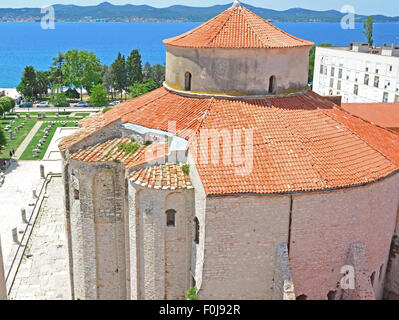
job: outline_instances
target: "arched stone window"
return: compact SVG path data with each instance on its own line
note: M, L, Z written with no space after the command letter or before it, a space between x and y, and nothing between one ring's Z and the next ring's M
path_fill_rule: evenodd
M277 84L276 75L275 77L274 75L270 77L269 82L269 91L268 89L269 94L275 94L276 92Z
M194 233L195 231L194 238L194 242L198 244L199 244L200 230L200 226L199 221L197 217L195 217L194 220Z
M74 198L75 200L79 200L80 198L80 194L78 189L75 189L74 192Z
M169 227L175 227L176 211L174 209L170 209L166 211L167 225Z
M187 91L191 91L191 86L192 76L190 72L186 72L185 77L185 90Z
M307 300L307 296L303 294L304 295L301 295L297 297L296 296L296 300Z

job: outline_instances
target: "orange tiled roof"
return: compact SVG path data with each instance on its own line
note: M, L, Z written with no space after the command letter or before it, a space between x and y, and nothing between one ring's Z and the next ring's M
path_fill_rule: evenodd
M189 133L198 129L204 115L210 104L210 99L194 98L188 99L179 95L172 94L163 87L149 93L121 104L113 108L104 114L96 114L85 118L79 123L82 128L71 135L63 139L59 145L60 150L63 151L69 148L88 137L102 128L120 119L124 123L132 123L151 128L167 131L169 130L170 121L176 122L176 130L180 131L183 136L185 132ZM167 107L172 105L173 108Z
M123 123L128 122L156 129L168 130L168 121L177 121L177 135L185 138L194 136L187 133L191 128L195 135L201 135L203 129L225 130L233 136L233 129L253 129L253 166L249 174L242 176L243 170L236 172L237 166L234 161L240 160L236 153L231 164L224 162L222 150L216 164L212 164L212 149L209 145L208 164L201 163L200 152L196 160L196 166L207 195L250 193L264 194L324 190L360 185L381 179L399 170L399 135L379 127L352 115L311 91L304 93L282 97L240 98L197 98L179 95L162 88L151 93L130 101L114 108L100 117L98 129L104 124L121 119ZM190 152L195 155L195 145L189 144ZM205 150L204 145L199 144L197 148ZM87 125L94 126L90 121ZM92 122L98 121L93 117Z
M202 25L188 32L173 38L164 40L164 44L181 47L202 48L289 48L307 46L312 46L314 43L293 36L278 28L245 7L241 6L229 9Z
M371 122L380 126L388 128L399 128L399 103L345 103L347 104L342 104L342 108L346 111L363 119Z
M70 159L74 160L94 163L95 162L119 162L124 164L127 170L129 170L133 168L158 159L164 158L168 153L168 147L166 143L159 144L155 144L148 146L141 146L135 153L127 153L122 150L119 150L119 146L123 143L131 143L130 139L117 138L82 149L70 155Z
M158 166L146 168L135 171L133 171L129 177L133 182L139 185L157 189L193 189L190 179L189 175L183 172L183 165L167 164Z

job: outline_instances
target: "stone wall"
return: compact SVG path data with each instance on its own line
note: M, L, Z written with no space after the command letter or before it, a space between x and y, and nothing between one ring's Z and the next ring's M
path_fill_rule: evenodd
M0 300L6 300L7 298L6 280L5 279L4 266L2 254L1 241L0 242Z
M346 264L346 257L350 244L356 242L363 242L369 267L369 278L373 275L375 298L382 299L385 275L391 241L394 230L398 205L399 185L399 175L394 175L379 182L360 187L321 193L313 193L293 195L293 201L290 252L290 258L296 295L306 295L308 299L318 299L325 300L330 292L337 290L337 286L343 276L340 272L342 267Z
M290 202L290 196L234 196L230 197L208 197L206 201L205 242L205 250L200 299L251 299L268 300L273 298L273 280L276 261L276 250L279 243L288 242Z
M151 189L132 184L132 186L136 191L130 202L135 204L135 216L130 212L132 222L130 227L131 233L131 251L132 297L145 300L158 300L163 299L174 300L185 299L185 295L190 285L191 234L193 213L193 190L163 190ZM170 208L176 211L175 226L167 226L166 213Z
M271 76L276 76L277 92L289 89L302 89L308 85L308 63L310 47L283 49L204 49L180 48L166 45L166 82L170 87L181 90L185 90L185 75L187 71L192 74L191 90L195 92L216 93L222 93L236 95L250 94L254 95L267 94L269 89L269 80Z
M276 261L274 277L274 285L273 300L295 300L295 295L290 263L288 253L288 247L287 243L281 243L277 245L276 256Z
M72 274L75 299L127 299L128 273L126 266L126 253L130 250L126 241L125 226L128 211L125 207L125 173L123 168L120 164L112 163L90 164L71 160L69 168L69 175L70 223L70 235L72 250Z

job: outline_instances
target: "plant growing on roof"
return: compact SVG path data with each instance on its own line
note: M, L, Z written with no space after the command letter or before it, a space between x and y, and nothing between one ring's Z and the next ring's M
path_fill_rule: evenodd
M132 142L125 143L123 142L118 145L118 151L120 152L122 151L127 154L134 154L140 147L140 145L134 141L130 141Z
M198 298L198 293L197 295L198 290L197 287L194 287L189 290L188 289L187 295L187 299L190 300L197 300Z
M190 166L188 164L184 164L186 165L183 165L182 170L184 174L188 175L190 171Z

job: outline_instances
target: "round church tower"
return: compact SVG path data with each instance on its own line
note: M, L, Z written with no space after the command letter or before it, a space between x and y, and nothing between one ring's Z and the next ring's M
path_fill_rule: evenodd
M279 94L298 91L307 87L308 79L308 73L309 51L313 43L293 36L281 30L241 5L239 1L236 0L232 7L211 20L195 29L174 38L164 40L166 47L166 86L175 90L190 91L196 93L219 94L237 96Z

